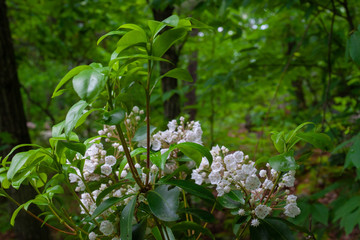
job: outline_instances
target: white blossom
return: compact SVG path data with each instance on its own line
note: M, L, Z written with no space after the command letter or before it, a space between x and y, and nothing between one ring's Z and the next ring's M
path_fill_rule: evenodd
M247 178L245 184L245 188L249 190L254 190L260 187L261 183L259 179L256 175L252 175L248 177Z
M98 235L94 232L90 232L89 236L89 240L95 240L97 236Z
M255 209L255 213L258 218L263 219L270 213L272 209L269 207L265 205L259 204L261 205L258 205Z
M110 221L106 220L104 221L102 221L100 225L100 229L99 229L104 235L108 236L112 234L114 230L114 226L113 225Z
M105 159L105 163L110 166L112 166L116 164L116 158L114 156L110 155L111 156L106 156Z
M257 219L252 219L251 224L251 226L256 227L260 225L260 221Z
M101 173L107 175L105 176L109 176L111 174L112 170L111 166L107 164L105 164L101 166Z
M301 211L296 204L297 203L291 203L287 204L284 208L285 210L284 213L285 215L293 218L301 213Z

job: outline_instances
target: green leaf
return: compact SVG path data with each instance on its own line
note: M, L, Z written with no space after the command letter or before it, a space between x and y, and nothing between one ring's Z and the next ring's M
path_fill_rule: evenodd
M355 211L344 216L340 222L340 226L344 228L345 230L346 235L349 235L353 230L355 226L359 224L360 226L360 208Z
M242 207L245 203L245 201L242 192L238 190L233 190L229 192L218 198L219 204L224 207L230 209L234 209Z
M165 184L171 184L169 185L177 186L181 188L185 191L191 194L199 197L205 200L209 201L213 203L215 200L215 198L211 192L206 188L193 182L192 180L178 180L172 179L166 181Z
M250 238L253 240L266 239L273 240L271 239L282 240L291 240L295 239L292 233L287 225L283 222L279 220L275 219L266 218L262 220L260 220L260 225L256 227L254 227L250 226Z
M86 147L83 143L77 142L71 142L61 141L61 145L62 144L67 148L79 153L83 156L85 155Z
M72 78L76 75L83 71L87 69L91 69L91 67L87 65L82 65L78 66L69 71L61 80L60 82L55 89L53 93L52 98L56 97L57 96L61 94L58 94L59 89L65 84Z
M152 230L151 231L156 240L176 240L174 235L170 228L166 226L162 226L161 231L162 231L164 236L165 236L165 239L162 238L160 231L157 227L152 228Z
M307 132L305 133L297 133L299 134L295 135L304 141L307 142L311 144L315 147L326 151L330 150L332 147L332 145L331 138L327 135L323 133Z
M147 198L149 206L151 211L156 217L165 222L178 220L179 218L178 214L176 213L179 206L179 197L180 191L176 187L169 190L169 185L160 185L154 190L148 192Z
M120 234L121 239L126 239L131 240L132 238L132 221L134 216L134 212L137 198L135 197L133 197L127 205L126 205L121 214L120 225Z
M169 71L160 77L160 78L169 77L174 78L179 80L183 80L189 82L193 82L193 79L189 72L187 70L180 68L176 68Z
M58 137L62 134L63 128L64 130L65 121L61 121L61 122L57 124L52 127L52 137Z
M346 156L345 165L344 167L346 168L350 166L351 166L351 162L356 168L360 169L360 137L359 133L356 137L354 142L349 149L349 150Z
M291 151L280 154L276 156L270 158L269 161L270 166L277 171L288 172L286 171L298 169L297 168L298 166L295 161L294 154L294 150L291 150Z
M65 121L64 127L65 131L66 138L70 139L69 138L71 132L76 125L76 124L83 114L84 109L88 106L88 103L82 100L81 100L71 107L66 116Z
M125 31L111 31L107 33L99 38L97 42L97 45L99 45L106 37L114 35L122 35L126 33Z
M208 161L210 166L212 165L213 159L211 154L209 150L203 146L199 144L191 142L182 142L184 143L177 144L170 148L173 149L177 148L181 151L187 156L193 160L195 161L197 167L199 166L202 160L202 157L206 157Z
M13 158L11 162L11 164L7 173L7 179L10 180L14 177L17 172L29 161L31 161L38 151L39 150L29 150L31 151L17 153Z
M182 38L186 35L187 31L186 29L182 28L178 28L176 29L172 29L167 31L163 33L155 39L153 46L153 56L160 57L178 40Z
M91 109L87 111L84 112L84 113L77 122L75 126L75 128L77 128L83 124L86 120L89 115L93 112L95 111L99 111L101 112L104 110L101 108L95 108Z
M91 219L94 219L106 210L113 206L119 202L122 201L127 198L133 196L133 194L129 195L126 195L120 198L114 197L110 197L112 198L107 199L98 206L94 211L91 217Z
M190 20L191 24L191 26L192 28L207 29L213 30L213 28L198 20L191 17L190 17L186 18L186 19Z
M145 35L145 31L139 26L135 24L125 24L121 25L118 29L130 29L139 31L144 33Z
M145 139L146 139L147 135L147 127L145 126L143 126L139 128L134 135L134 138L133 136L132 141L137 141L135 142L141 141ZM155 129L156 131L156 127L152 126L150 126L150 136L154 131Z
M172 228L173 231L176 232L185 232L188 230L193 230L198 233L201 233L210 237L212 238L210 239L215 239L215 238L209 229L205 228L198 224L194 222L187 221L183 221L183 222L176 223Z
M45 173L40 173L34 178L32 178L32 181L37 188L43 187L46 183L47 179L47 174Z
M43 148L39 145L35 144L22 144L15 146L2 161L2 164L4 167L8 159L14 152L15 151L20 148L25 147L30 147Z
M147 226L147 223L146 218L139 223L135 225L132 226L132 239L140 240L144 240L145 239L145 235Z
M282 132L274 132L276 131L272 132L271 138L276 149L279 153L283 153L285 150L286 145L285 143L284 134L283 130Z
M334 215L333 222L335 222L339 219L344 217L344 216L348 215L352 212L358 208L360 208L360 196L353 196L343 204L340 207L336 208Z
M312 215L314 219L315 220L325 225L326 226L328 225L329 211L329 209L325 206L322 204L318 203L311 205L311 209Z
M77 75L73 78L73 87L76 92L81 99L86 101L86 102L90 103L95 100L98 95L102 92L106 84L106 80L105 75L101 73L94 69L88 69L83 71Z
M215 222L215 218L212 214L207 211L201 209L195 208L184 208L179 210L179 213L186 213L191 214L191 215L199 218L200 220L211 223Z
M125 117L125 112L123 109L119 108L118 108L114 110L109 112L104 112L103 116L103 120L104 124L111 125L116 125L122 123Z
M51 187L47 189L46 188L46 193L59 194L63 194L64 192L64 188L63 190L62 186L58 185L54 185L56 186Z
M26 210L27 210L29 205L33 202L33 200L29 200L29 201L21 205L13 212L10 222L11 225L14 226L15 219L18 214L20 211L21 210L24 208Z
M119 189L122 185L133 183L134 182L128 181L123 181L121 182L120 182L110 186L102 191L98 196L96 199L96 205L99 206L99 205L103 199L107 195L115 189Z
M153 20L149 20L148 23L149 28L151 32L153 40L159 33L160 33L160 31L166 27L166 24L165 23Z
M163 20L162 22L168 25L173 27L177 27L178 24L180 19L179 18L177 15L173 15Z
M144 46L146 45L147 39L145 32L141 29L143 31L138 30L134 30L130 31L123 36L118 42L117 45L117 49L114 51L118 54L124 50L130 47L135 46L141 45Z
M309 124L315 125L314 123L310 122L305 122L301 124L297 127L296 128L295 130L290 132L292 134L288 134L288 135L285 140L286 140L286 143L289 143L293 138L294 137L296 136L297 132L307 125L311 125Z
M350 56L353 60L355 63L360 65L360 33L359 31L355 31L350 37L349 42L349 50Z

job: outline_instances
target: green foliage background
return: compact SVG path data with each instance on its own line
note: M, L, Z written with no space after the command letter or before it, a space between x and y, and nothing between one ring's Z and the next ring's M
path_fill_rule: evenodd
M319 239L336 239L349 233L354 238L359 237L360 201L353 201L359 197L360 161L360 82L359 78L360 52L360 30L356 29L359 24L360 4L357 0L280 0L242 1L220 0L203 1L197 0L179 1L131 1L87 0L81 1L7 0L8 10L27 118L35 126L29 127L33 142L46 144L51 126L63 118L74 101L75 94L66 93L55 101L51 101L51 95L57 83L69 70L78 65L106 61L115 42L110 36L97 47L96 42L99 37L125 23L145 25L147 20L153 18L152 10L161 10L169 6L175 6L175 13L183 17L190 16L211 26L212 30L202 29L196 34L189 35L183 44L179 66L187 68L189 64L197 63L196 104L182 109L185 115L188 107L197 109L196 120L201 121L207 146L219 144L234 150L241 149L253 159L261 160L275 154L276 150L270 143L271 132L289 130L304 122L313 122L332 139L334 148L328 152L318 151L311 155L308 145L298 144L296 148L297 161L302 161L305 165L298 172L297 194L302 196L300 206L302 214L294 219L295 223L306 227L310 226ZM157 89L152 98L152 119L164 127L168 121L163 117L162 103L172 95ZM144 109L144 101L139 89L133 87L124 97L130 105L134 104ZM90 137L101 125L91 118L81 129L83 137ZM185 95L190 89L189 85L179 82L180 86L176 91L181 97L182 107L187 100ZM226 223L225 228L217 232L219 236L226 235ZM304 131L310 130L314 126L308 125Z

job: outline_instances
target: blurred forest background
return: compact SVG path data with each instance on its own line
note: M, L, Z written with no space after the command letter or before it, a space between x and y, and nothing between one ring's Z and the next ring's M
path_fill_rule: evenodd
M76 66L93 62L108 62L111 50L117 41L117 36L109 37L97 47L96 43L99 37L125 23L134 23L145 27L149 19L162 20L173 14L183 17L194 17L213 28L194 30L166 54L179 67L187 68L195 80L192 84L177 82L173 79L164 80L162 88L157 89L152 98L152 122L157 124L160 129L165 127L168 120L184 115L201 122L204 133L205 146L210 147L217 144L226 146L232 150L242 150L253 159L265 159L277 153L270 140L271 131L291 130L303 122L314 122L320 130L330 136L334 147L328 151L311 151L309 145L298 145L296 153L303 166L297 172L297 186L294 192L300 196L299 203L303 213L292 221L316 233L317 239L359 239L360 209L360 31L360 2L356 0L192 0L62 0L58 1L36 0L5 0L16 60L17 70L28 128L32 142L45 145L51 134L51 126L63 120L69 108L75 101L75 95L67 93L53 101L51 95L57 84L68 71ZM78 130L79 135L85 138L95 135L100 126L95 114L89 117L85 126ZM17 142L3 125L0 129L0 151L6 151ZM135 85L131 91L122 95L128 106L135 105L144 108L144 101L137 93ZM6 204L0 203L0 234L8 234L10 227ZM225 217L223 226L216 235L221 239L221 232L231 228Z

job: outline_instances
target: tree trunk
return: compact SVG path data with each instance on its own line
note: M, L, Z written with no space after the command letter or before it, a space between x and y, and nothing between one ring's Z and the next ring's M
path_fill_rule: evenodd
M5 0L0 0L0 107L0 137L0 146L7 146L0 149L0 153L3 157L9 152L11 148L20 143L30 143L30 139L26 125L26 120L24 112L16 66L14 51L11 38L9 23L7 17ZM26 240L44 240L49 239L48 234L48 230L45 228L40 228L41 224L22 211L16 219L15 224L15 228L17 239ZM11 190L10 193L15 199L21 203L23 203L30 199L34 198L35 194L32 188L26 186L21 188L19 191ZM18 207L14 205L10 205L10 211L12 212ZM28 208L36 214L38 213L35 208Z
M165 117L169 120L176 118L180 114L181 110L180 105L180 97L178 93L174 93L169 99L164 102L164 113ZM166 62L160 62L160 75L164 74L170 70L176 68L178 62L179 56L174 45L164 54L163 58L164 58L172 62L174 65L170 64ZM156 9L152 9L155 21L161 21L172 15L174 7L169 4L164 10ZM177 89L178 85L177 79L166 77L162 78L162 87L163 93L169 92Z

